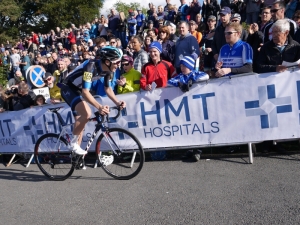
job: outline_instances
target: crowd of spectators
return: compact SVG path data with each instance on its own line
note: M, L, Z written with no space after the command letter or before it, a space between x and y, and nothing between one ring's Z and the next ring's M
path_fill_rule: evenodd
M103 15L99 18L77 27L73 24L68 28L57 27L47 34L33 33L20 40L14 45L7 43L1 45L1 65L10 67L7 73L8 87L0 88L0 112L7 110L17 110L44 103L46 99L37 98L30 89L30 85L26 84L26 72L31 65L40 65L45 69L44 84L49 88L50 96L48 103L57 103L63 101L57 84L66 78L70 72L84 61L90 59L97 59L99 50L105 46L112 46L120 49L124 55L120 66L113 75L109 83L116 95L140 90L151 91L155 88L170 85L180 87L182 91L188 91L193 82L203 80L203 72L213 78L243 73L255 72L259 73L284 71L288 68L282 65L282 61L295 62L300 59L299 43L300 39L300 3L295 0L283 1L265 0L221 0L220 4L215 0L204 0L202 6L195 0L189 3L184 0L180 0L180 4L172 4L170 0L166 0L166 6L156 6L150 3L147 13L143 14L141 8L130 9L127 19L124 12L118 12L114 9L110 9L110 14L107 18ZM93 82L91 90L94 95L106 96L103 86L103 79ZM21 96L26 96L27 102L20 103ZM10 98L8 94L15 96Z

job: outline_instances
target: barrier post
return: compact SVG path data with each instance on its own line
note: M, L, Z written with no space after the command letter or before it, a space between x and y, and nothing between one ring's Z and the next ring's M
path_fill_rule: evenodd
M252 164L253 164L253 157L252 148L252 144L250 141L248 144L249 159L249 163Z
M28 168L34 156L34 154L32 154L26 166L26 168Z

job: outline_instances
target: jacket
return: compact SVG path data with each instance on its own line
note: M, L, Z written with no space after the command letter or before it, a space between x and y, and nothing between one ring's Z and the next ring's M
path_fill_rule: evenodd
M156 66L153 62L149 62L143 66L142 71L142 76L140 80L140 87L145 90L145 88L148 84L152 85L152 82L156 82L157 88L162 87L167 87L168 75L169 72L171 76L175 74L175 69L173 65L169 62L165 61L163 62L161 61L156 64ZM166 65L164 64L167 64L169 68L168 69Z
M258 62L258 72L261 73L272 72L276 72L276 68L277 66L282 64L283 61L292 62L294 62L300 59L300 44L292 39L289 35L288 37L288 42L286 46L282 52L280 52L280 51L273 41L270 41L264 44L260 50L257 62Z
M126 78L126 84L123 86L119 86L118 84L117 92L118 94L122 94L132 92L139 91L140 89L140 81L141 73L137 71L133 68L131 70L126 73L122 74L122 76Z

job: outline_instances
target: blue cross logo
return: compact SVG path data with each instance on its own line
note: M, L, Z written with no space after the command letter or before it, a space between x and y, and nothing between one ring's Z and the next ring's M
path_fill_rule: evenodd
M284 113L292 112L291 98L290 96L286 97L276 97L275 85L269 85L265 86L258 86L258 94L259 98L258 100L250 101L245 102L245 107L246 117L255 116L260 116L261 124L262 129L278 127L278 123L277 114Z

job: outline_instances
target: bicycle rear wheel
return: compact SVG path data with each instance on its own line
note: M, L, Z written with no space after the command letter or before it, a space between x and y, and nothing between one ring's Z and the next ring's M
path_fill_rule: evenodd
M117 179L122 180L127 180L132 178L136 176L142 169L145 158L143 149L139 141L133 134L126 130L121 128L109 128L108 131L102 133L99 137L96 143L96 152L97 158L105 172L109 175Z
M71 154L68 148L68 142L61 136L59 140L59 134L50 133L44 135L40 137L35 145L34 154L35 161L42 173L47 177L52 180L62 181L68 178L72 174L74 170L74 166L72 165L71 158Z

